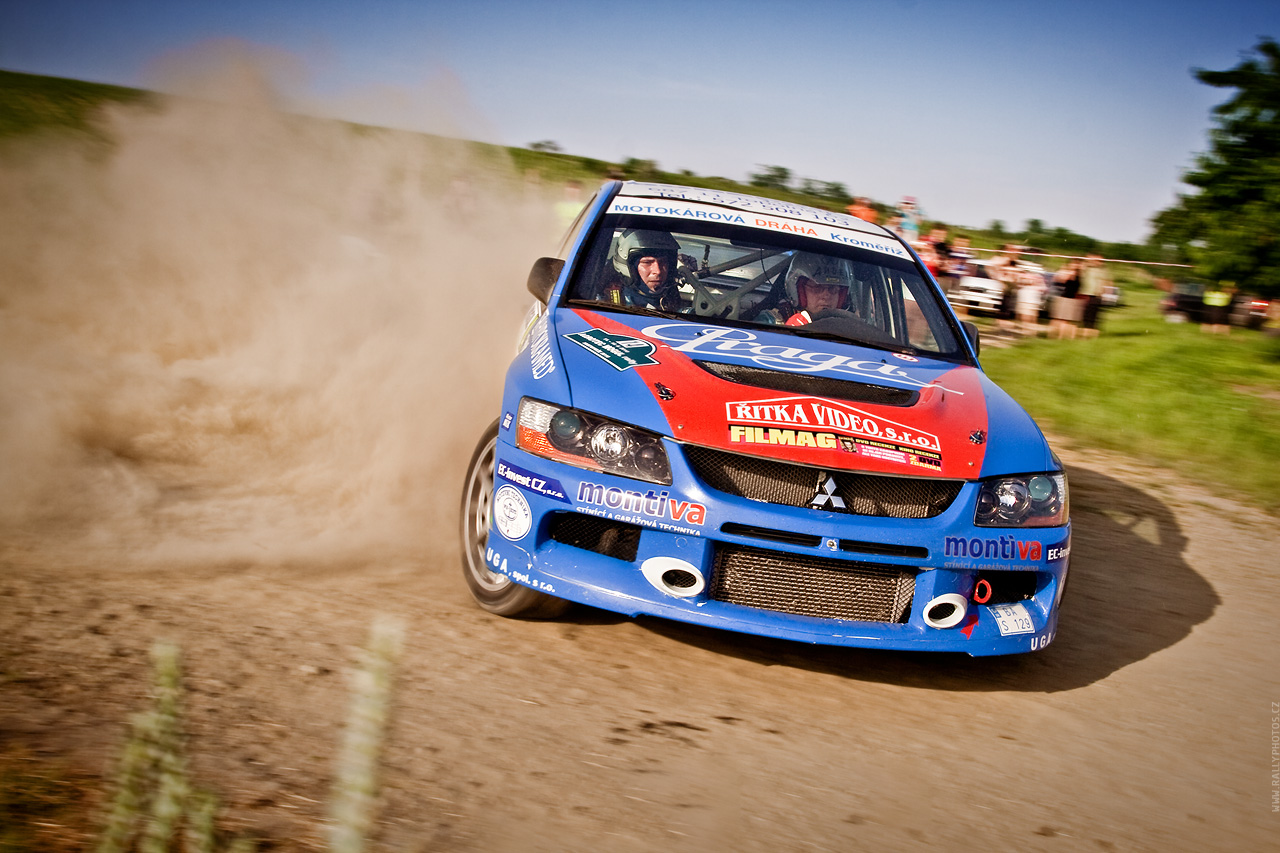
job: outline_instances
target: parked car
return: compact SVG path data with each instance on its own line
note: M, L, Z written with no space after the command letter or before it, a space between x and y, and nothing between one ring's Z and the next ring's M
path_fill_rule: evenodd
M553 617L575 602L633 616L642 614L739 632L820 644L994 655L1040 650L1054 639L1069 561L1071 531L1066 473L1032 419L980 370L977 327L959 321L910 247L889 231L850 216L747 195L659 184L606 182L587 205L556 256L534 262L527 288L536 296L493 423L476 444L461 498L465 582L480 607L503 616Z
M1204 295L1208 285L1200 281L1188 280L1173 283L1169 293L1161 299L1160 308L1166 318L1175 321L1204 322L1206 318ZM1238 292L1233 295L1228 315L1231 325L1244 328L1259 329L1266 323L1271 302L1252 293Z
M1235 326L1253 329L1259 329L1266 323L1270 307L1270 301L1253 294L1245 293L1237 293L1233 299L1229 316L1231 324Z
M1001 313L1004 287L1001 282L981 276L963 276L958 278L947 294L947 298L951 305L958 309L962 308L970 312L996 314Z

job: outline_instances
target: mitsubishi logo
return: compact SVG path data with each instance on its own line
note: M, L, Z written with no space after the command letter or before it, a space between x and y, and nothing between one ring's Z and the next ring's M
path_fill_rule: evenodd
M834 477L824 471L818 473L817 491L810 503L810 507L816 509L828 509L844 511L846 506L842 498L836 494L837 485Z

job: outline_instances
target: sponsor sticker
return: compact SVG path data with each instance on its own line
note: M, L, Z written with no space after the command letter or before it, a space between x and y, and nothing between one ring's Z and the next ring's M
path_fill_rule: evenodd
M560 482L554 479L541 477L535 473L499 460L496 470L497 476L528 491L556 500L567 503L569 501Z
M501 427L504 430L508 430L513 420L513 414L510 412L506 412L502 420Z
M530 354L532 374L535 379L541 379L555 370L555 364L548 335L548 329L549 315L543 314L532 327Z
M494 493L493 506L494 524L498 529L502 536L509 540L516 541L525 537L530 531L532 524L532 515L529 505L518 489L511 485L503 485Z
M806 397L792 397L758 401L730 402L725 405L730 443L779 445L843 451L894 463L914 465L937 470L942 464L940 442L936 435L891 421L838 402Z
M920 388L935 387L962 397L965 393L931 381L921 381L902 366L885 362L853 358L842 354L807 350L799 347L762 343L756 333L744 329L724 327L706 327L684 322L649 325L640 331L647 337L667 342L673 350L690 355L713 356L717 359L743 360L766 368L806 374L853 375L865 380L883 381Z
M999 632L1003 636L1034 633L1034 628L1031 617L1023 603L992 605L987 608L995 620Z
M614 334L598 328L582 332L568 334L564 336L608 363L620 371L635 367L658 364L657 360L651 357L656 350L656 346L648 341L627 336Z
M672 498L668 492L649 489L643 492L607 486L583 480L579 485L576 495L579 512L620 521L649 526L668 531L700 535L700 530L706 519L706 506L699 503Z
M1002 535L996 538L949 536L944 536L944 557L974 560L1032 562L1040 561L1044 555L1043 545L1039 541L1019 539L1012 535Z
M785 216L770 215L762 213L742 213L704 205L674 201L665 202L648 199L629 199L618 198L611 205L608 212L612 214L629 214L652 215L735 224L757 229L802 235L831 242L848 245L898 257L908 257L906 250L895 241L870 234L824 224L807 222Z
M748 221L740 223L755 226L754 219L789 220L793 226L813 227L822 238L837 242L846 242L906 258L908 253L898 242L884 236L881 229L847 214L823 210L779 200L768 199L711 189L637 183L625 186L613 205L628 208L609 212L630 212L698 219L698 211L716 212L725 218L719 221L737 222L738 211L742 211Z

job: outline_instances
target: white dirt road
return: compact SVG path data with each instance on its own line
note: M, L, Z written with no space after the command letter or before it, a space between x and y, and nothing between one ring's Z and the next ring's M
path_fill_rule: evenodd
M283 850L321 849L323 811L347 696L345 673L375 614L398 614L409 627L385 758L377 850L550 851L952 849L1039 850L1262 850L1274 843L1280 816L1272 811L1271 738L1279 700L1276 557L1280 547L1274 520L1119 458L1072 451L1074 537L1072 577L1058 638L1045 652L1009 658L977 659L808 647L581 609L554 623L492 618L469 603L452 542L442 541L424 559L379 563L307 561L281 566L218 564L138 569L99 554L82 562L11 547L4 557L0 618L8 677L0 687L0 733L7 744L69 761L85 773L107 775L128 714L145 706L150 641L171 638L184 649L193 774L227 802L224 824Z

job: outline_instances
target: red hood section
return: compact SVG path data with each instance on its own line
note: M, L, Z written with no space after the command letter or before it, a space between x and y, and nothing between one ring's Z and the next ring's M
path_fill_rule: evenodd
M611 333L650 340L657 348L658 364L635 367L668 420L672 436L680 441L744 454L830 468L904 475L972 479L981 471L986 444L987 412L978 369L962 365L939 376L935 384L922 387L917 403L907 408L783 393L724 380L697 366L688 356L655 339L594 312L578 311L579 316L595 327Z

